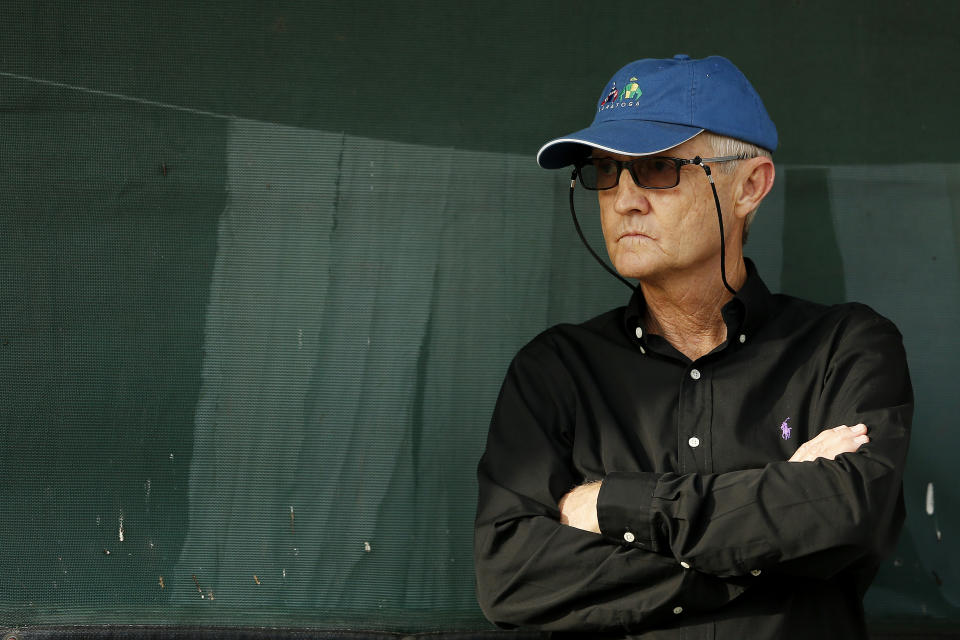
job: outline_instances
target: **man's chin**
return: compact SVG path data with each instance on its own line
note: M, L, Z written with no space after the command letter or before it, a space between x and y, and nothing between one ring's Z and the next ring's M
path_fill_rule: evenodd
M615 269L622 277L637 280L642 280L652 278L656 276L657 270L655 266L643 263L644 262L633 260L619 260L613 262Z

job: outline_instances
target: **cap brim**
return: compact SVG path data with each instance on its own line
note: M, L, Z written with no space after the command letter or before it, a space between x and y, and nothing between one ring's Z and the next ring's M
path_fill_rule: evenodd
M546 143L537 153L537 161L544 169L557 169L574 164L578 160L588 155L593 148L624 155L647 155L659 153L678 145L700 133L705 129L684 125L642 120L621 119L596 123L584 129Z

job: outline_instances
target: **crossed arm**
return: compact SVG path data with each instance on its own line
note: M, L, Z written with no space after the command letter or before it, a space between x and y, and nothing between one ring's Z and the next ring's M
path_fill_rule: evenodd
M814 438L801 445L788 462L811 462L819 458L834 460L839 454L855 452L863 444L869 443L868 428L862 423L851 427L844 425L822 431ZM601 533L597 512L597 502L603 480L583 484L573 488L561 498L558 505L561 524L597 534Z

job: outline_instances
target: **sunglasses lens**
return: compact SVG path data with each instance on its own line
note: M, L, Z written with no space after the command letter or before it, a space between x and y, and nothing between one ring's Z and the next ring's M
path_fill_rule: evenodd
M603 190L611 188L617 184L618 178L619 168L614 160L607 158L592 158L587 160L584 164L580 165L578 171L581 182L586 189L599 190Z
M655 157L644 157L632 160L631 167L634 178L639 185L650 188L670 188L676 186L679 182L679 166L671 158Z

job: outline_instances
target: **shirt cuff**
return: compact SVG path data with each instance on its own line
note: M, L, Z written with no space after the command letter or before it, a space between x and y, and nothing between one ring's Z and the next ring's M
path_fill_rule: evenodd
M597 499L597 513L600 530L603 535L617 541L654 552L659 552L652 521L653 514L651 504L660 474L649 472L614 473L604 477Z

